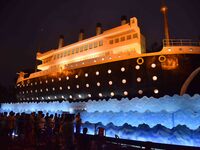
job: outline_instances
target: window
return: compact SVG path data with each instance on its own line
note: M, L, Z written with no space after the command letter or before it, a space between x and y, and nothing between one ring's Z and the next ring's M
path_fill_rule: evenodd
M127 35L127 40L130 40L131 39L131 35Z
M79 52L79 48L76 48L76 53L78 53Z
M109 44L113 44L113 40L111 40L110 39Z
M98 45L98 43L96 42L94 42L94 47L95 49Z
M88 48L88 45L85 45L84 48L85 52Z
M67 51L64 51L64 58L67 54Z
M136 34L133 34L133 38L138 38L137 32Z
M92 49L93 47L93 43L89 44L89 49Z
M72 54L74 54L75 49L72 49Z
M99 41L99 46L102 46L103 44L103 40Z
M115 41L115 43L118 43L119 42L119 38L116 38Z
M83 46L80 47L80 52L84 51L83 50Z
M125 41L125 37L121 37L120 39L121 43L123 41Z
M68 50L68 54L67 55L69 56L71 52L71 50Z

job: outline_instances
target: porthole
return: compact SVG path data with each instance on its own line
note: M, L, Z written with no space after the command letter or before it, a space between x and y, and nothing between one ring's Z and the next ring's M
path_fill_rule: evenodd
M100 82L97 82L97 86L100 86Z
M85 73L85 77L88 77L88 73Z
M69 98L72 99L72 95L69 95Z
M62 94L61 98L64 99L64 96Z
M31 90L30 92L32 93L34 91Z
M128 92L126 91L124 91L124 95L127 96L128 94Z
M50 99L50 97L47 98Z
M33 85L31 82L31 87Z
M110 95L113 96L115 95L114 92L111 92Z
M140 95L143 94L143 90L138 90L138 92Z
M59 89L62 90L62 87L60 85Z
M139 77L137 77L137 82L141 82L142 79Z
M104 61L104 58L102 58L102 61Z
M46 88L46 91L48 91L48 88Z
M79 93L78 97L81 98L82 97Z
M159 93L159 90L158 89L154 89L154 93L157 94Z
M55 91L55 88L53 86L52 90Z
M70 86L67 86L68 89L70 89Z
M88 97L91 97L91 94L88 94Z
M102 93L99 93L99 97L102 97L103 96Z
M89 86L89 84L86 84L87 89Z
M158 59L161 63L166 61L166 57L164 55L161 55L161 57L160 55Z
M138 66L137 64L135 67L136 70L139 70L140 68L139 64Z
M54 82L54 79L52 79L52 82Z
M125 70L124 66L123 68L122 66L121 71L124 72Z
M96 71L96 75L98 76L99 75L99 71Z
M42 81L40 81L40 84L42 84Z
M41 92L44 90L40 89L40 93Z
M109 68L108 73L108 74L112 74L110 73L112 72Z
M37 100L40 98L36 97L36 101Z
M126 79L122 79L122 83L125 84L126 83Z
M61 78L58 78L59 81L61 81Z
M76 85L77 90L79 87L79 85Z
M108 82L110 86L111 85L114 83L111 81Z
M156 66L155 62L154 64L153 62L151 65L152 68L155 68Z
M48 80L44 81L47 83L48 83Z
M69 80L69 77L67 75L66 79Z
M35 93L37 93L37 89L36 88Z
M153 76L152 78L154 82L155 81L157 80L157 76Z
M78 78L78 75L75 75L75 78Z
M96 62L96 60L93 61Z
M53 97L56 99L57 99L57 96Z

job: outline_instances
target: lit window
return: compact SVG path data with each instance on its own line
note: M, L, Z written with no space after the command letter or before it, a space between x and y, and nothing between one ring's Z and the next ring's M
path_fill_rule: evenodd
M34 98L31 99L34 100Z
M60 82L61 80L61 78L57 78L59 79Z
M128 94L128 92L126 91L124 91L124 95L127 96Z
M88 77L88 73L85 73L85 77Z
M42 92L42 89L40 89L40 92Z
M28 91L25 92L28 93Z
M84 62L81 63L84 65Z
M109 68L108 73L108 74L112 74L110 73L112 72Z
M99 41L99 46L102 46L103 44L103 40Z
M89 84L86 84L86 87L89 87Z
M139 77L137 77L137 82L141 82L141 78Z
M189 51L193 51L192 47L191 49L190 47Z
M168 48L169 53L171 50L171 48Z
M31 87L33 85L31 82Z
M88 97L91 97L91 94L88 94Z
M96 60L93 61L96 62Z
M109 58L110 59L112 59L111 55Z
M121 71L124 72L125 70L124 66L123 68L122 66Z
M48 91L48 88L46 88L46 91Z
M139 70L140 68L139 64L138 66L137 64L135 67L136 70Z
M98 76L99 75L99 71L96 71L96 75Z
M44 99L44 97L41 98Z
M30 92L32 93L32 89Z
M75 78L78 78L78 75L75 75Z
M126 83L126 79L122 79L122 83L125 84Z
M76 88L79 88L79 85L76 85Z
M70 89L70 86L66 87L69 89Z
M53 86L52 90L55 91L55 88Z
M66 79L69 80L69 77L67 75Z
M57 99L57 96L55 96L55 99Z
M112 85L114 83L111 81L109 81L109 85Z
M102 97L103 96L102 93L99 93L99 96Z
M158 89L154 89L154 93L157 94L159 93L159 90Z
M42 81L40 81L40 84L42 84Z
M102 61L104 61L104 58L102 58Z
M62 90L62 87L60 85L59 89Z
M50 97L47 98L50 99Z
M48 80L44 81L47 83L48 83Z
M60 97L64 99L64 96L63 95Z
M29 98L26 99L29 100Z
M100 86L100 82L97 82L97 86Z
M152 66L150 67L155 68L156 66L156 64L154 63L150 65Z
M36 97L36 100L38 100L38 97Z
M22 93L24 94L24 90Z
M25 85L28 86L28 84Z
M36 88L35 93L37 93L37 89Z
M82 97L79 93L78 97L81 98Z
M152 78L154 82L155 81L157 80L157 76L153 76Z
M140 95L144 93L143 92L142 90L138 90L138 92Z
M54 79L52 79L52 82L54 82Z
M113 96L114 96L114 92L111 92L110 95Z
M72 95L69 95L69 98L72 99Z

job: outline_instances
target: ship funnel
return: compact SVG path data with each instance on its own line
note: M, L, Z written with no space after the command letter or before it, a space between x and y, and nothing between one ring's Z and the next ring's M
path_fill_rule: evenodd
M121 25L125 25L127 22L127 17L125 16L121 16Z
M101 23L97 23L96 26L96 35L100 35L102 32L102 28Z
M78 40L80 41L84 39L84 30L82 28L79 33L79 39Z
M63 47L64 45L64 36L62 35L60 35L58 45L58 49Z

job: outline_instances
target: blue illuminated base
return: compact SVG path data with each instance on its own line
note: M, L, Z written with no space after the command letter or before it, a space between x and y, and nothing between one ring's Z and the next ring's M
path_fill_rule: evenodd
M89 134L94 134L94 124L97 123L97 127L104 127L106 131L106 136L115 137L113 136L117 135L121 138L128 139L144 141L149 141L161 143L184 145L195 146L199 146L200 144L200 95L195 95L191 97L188 95L181 96L175 95L172 97L166 96L157 99L152 97L148 98L146 97L140 98L134 98L130 100L125 98L119 101L115 99L93 101L73 103L66 102L58 103L60 102L42 103L26 103L4 104L1 105L1 111L5 111L26 112L37 111L41 110L45 112L56 113L54 112L60 113L64 111L72 113L81 112L81 117L83 122L86 123L82 126L88 128Z

